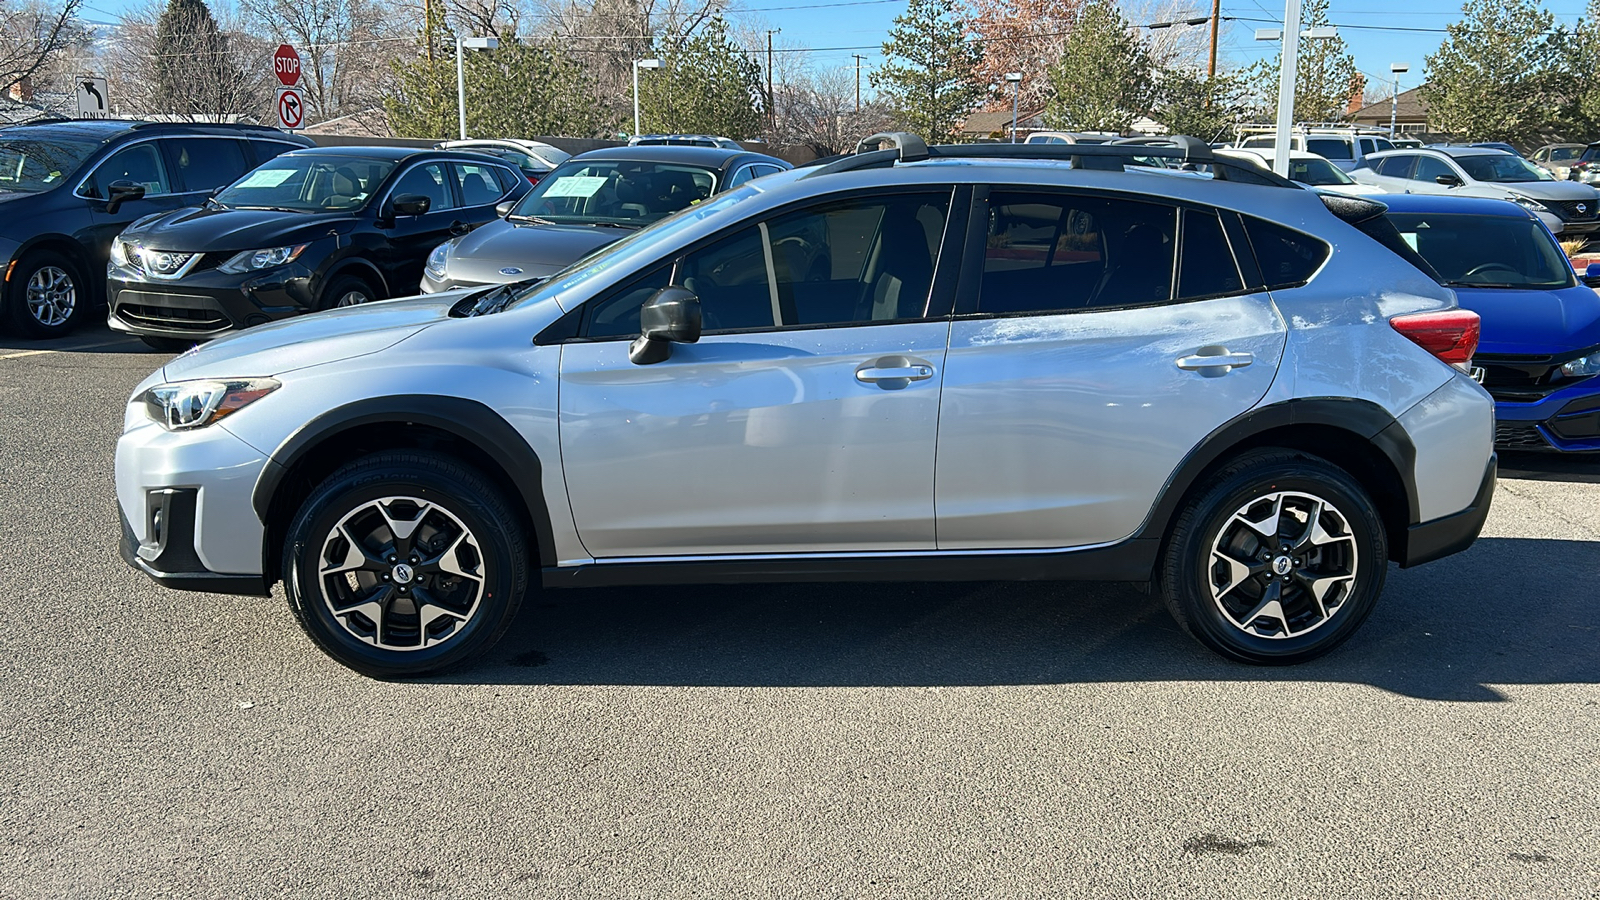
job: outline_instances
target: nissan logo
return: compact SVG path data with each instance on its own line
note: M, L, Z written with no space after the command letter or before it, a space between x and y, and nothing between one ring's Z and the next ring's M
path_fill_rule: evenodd
M499 273L503 275L512 276L523 274L523 269L516 267L504 267L499 270Z
M1576 204L1575 209L1577 213L1582 214L1586 213L1588 208L1586 204L1579 202L1581 203Z

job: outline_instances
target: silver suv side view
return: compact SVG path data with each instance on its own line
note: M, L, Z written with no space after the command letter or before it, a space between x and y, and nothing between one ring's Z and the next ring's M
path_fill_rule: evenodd
M167 586L260 595L280 580L297 618L317 644L347 666L378 677L422 676L477 659L499 639L530 592L561 587L806 580L1090 579L1152 582L1178 621L1203 644L1235 660L1278 665L1313 658L1350 637L1378 601L1389 562L1414 566L1466 548L1479 534L1495 481L1492 399L1462 371L1476 345L1477 323L1387 225L1379 203L1315 194L1183 138L1168 147L978 145L928 148L912 135L885 134L862 143L891 146L754 181L628 236L542 283L373 303L253 329L176 358L134 390L115 467L126 560ZM1179 159L1210 174L1133 165L1133 156Z

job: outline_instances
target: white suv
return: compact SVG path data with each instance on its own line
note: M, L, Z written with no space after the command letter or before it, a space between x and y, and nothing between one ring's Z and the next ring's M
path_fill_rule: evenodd
M368 304L252 329L172 360L135 389L116 452L127 561L170 587L263 595L279 580L305 631L343 664L383 678L431 673L479 657L502 635L530 591L591 585L810 580L1084 579L1153 582L1180 623L1206 645L1238 661L1287 664L1319 655L1351 636L1378 600L1389 561L1413 566L1466 548L1480 531L1495 481L1492 399L1464 373L1479 327L1367 200L1313 193L1184 137L1171 146L926 146L908 134L871 137L896 146L753 181L631 235L543 282ZM1127 164L1135 158L1169 157L1212 174Z

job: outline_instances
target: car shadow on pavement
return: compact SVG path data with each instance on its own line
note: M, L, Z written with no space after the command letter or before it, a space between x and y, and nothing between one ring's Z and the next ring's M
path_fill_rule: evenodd
M77 352L100 354L138 353L154 356L163 355L162 351L153 350L137 337L113 331L101 321L82 325L63 337L44 340L32 339L0 328L0 356L36 351ZM103 311L98 314L103 320Z
M1500 478L1507 479L1600 483L1600 454L1588 452L1572 453L1501 451L1499 459Z
M1503 701L1498 685L1600 682L1600 622L1592 601L1600 568L1600 542L1485 538L1464 554L1407 571L1393 567L1377 610L1353 639L1328 656L1300 666L1264 668L1235 664L1215 656L1181 632L1156 599L1130 585L1035 583L807 584L610 589L550 592L536 595L490 659L442 681L479 683L784 687L964 686L1182 680L1317 681L1367 684L1410 697L1455 701Z

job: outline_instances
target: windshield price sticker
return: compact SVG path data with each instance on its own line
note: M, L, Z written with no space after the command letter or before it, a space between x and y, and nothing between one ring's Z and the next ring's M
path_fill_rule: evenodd
M260 169L253 172L235 186L239 188L270 188L280 186L294 174L295 170L291 169Z
M565 176L558 179L541 195L547 198L558 197L578 197L582 198L593 197L608 179L603 176Z

